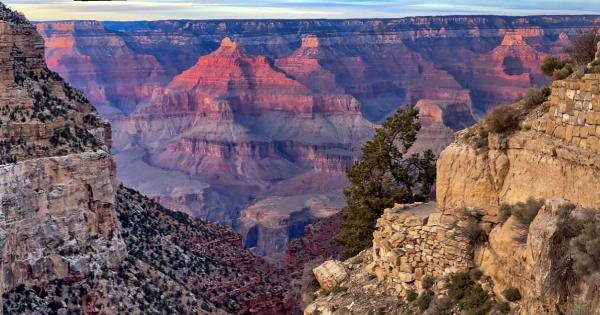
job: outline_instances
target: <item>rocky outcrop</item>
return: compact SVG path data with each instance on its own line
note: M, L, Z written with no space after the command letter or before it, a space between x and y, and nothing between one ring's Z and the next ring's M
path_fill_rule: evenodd
M522 233L517 226L514 218L510 218L503 224L493 229L490 234L488 245L479 249L475 256L475 260L482 270L492 277L494 284L494 291L499 297L506 288L518 288L524 297L521 303L521 314L534 314L557 311L557 306L566 304L569 297L566 290L571 284L566 281L559 272L564 269L566 259L555 254L561 240L556 226L559 219L559 210L561 206L569 204L566 200L558 199L551 199L545 203L531 224L528 230L525 243L516 242L515 239L520 237L519 233ZM574 215L583 217L583 209L574 210Z
M348 273L345 270L345 268L342 263L338 261L334 261L330 260L325 262L317 267L313 269L316 278L322 288L330 292L344 280L348 277Z
M483 221L499 223L499 209L502 204L512 204L532 198L547 200L530 225L523 230L522 223L516 222L514 216L503 223L492 226L488 241L476 251L475 262L494 282L493 290L499 296L505 288L517 287L523 296L519 304L523 314L563 311L568 303L567 298L574 299L584 291L585 283L563 278L570 260L558 253L559 243L565 235L556 235L559 209L563 205L572 203L580 206L571 215L581 216L582 208L598 209L600 205L598 195L593 188L598 178L595 116L597 112L598 78L596 74L587 74L581 79L572 78L564 81L555 81L552 85L552 93L547 102L528 115L520 124L520 129L507 135L490 134L484 147L478 147L468 140L476 128L460 133L457 142L448 147L441 155L438 161L438 181L437 188L438 210L447 214L456 214L464 207L475 207L484 212Z
M583 273L575 267L583 261L597 261L589 256L578 256L575 235L586 235L597 227L581 228L585 224L597 224L599 201L595 190L598 174L596 119L600 77L596 74L587 74L579 78L575 75L567 80L553 82L551 94L546 102L537 105L520 102L504 109L519 112L518 124L504 134L495 133L494 123L500 121L499 116L492 116L457 134L457 140L441 153L437 166L437 205L426 211L419 210L420 205L406 206L401 205L385 210L373 235L372 257L366 265L360 265L355 271L356 260L364 260L364 253L343 263L349 276L338 285L347 289L347 293L317 292L317 300L306 308L305 314L331 313L340 314L352 308L349 297L364 301L374 298L386 308L401 313L418 305L425 314L438 310L440 297L448 296L454 305L446 301L445 312L467 311L468 303L488 308L482 312L487 313L495 303L503 303L494 308L521 314L570 313L577 307L594 315L598 308L595 271ZM385 304L389 296L406 296L407 308L400 312ZM461 292L456 283L479 292L479 302L459 300ZM504 40L507 47L525 46L519 34L512 34ZM379 281L372 282L364 276L364 272L374 275ZM435 117L436 111L429 109L428 116ZM359 313L368 313L369 309L361 309Z
M2 220L2 229L4 237L2 241L2 292L6 292L22 284L30 286L39 285L58 279L71 278L82 278L95 269L94 265L102 266L112 269L117 268L121 260L125 255L125 246L120 236L119 224L115 214L115 194L116 180L114 172L115 167L108 153L100 151L56 157L43 158L24 161L17 164L3 166L0 172L0 194L3 203Z
M503 140L492 134L489 139L489 150L480 152L466 143L458 142L450 146L443 152L438 161L438 171L437 192L439 209L455 209L464 206L473 206L487 210L489 215L494 216L500 204L504 202L512 203L525 200L529 197L544 199L556 197L574 201L586 207L600 207L598 195L581 189L580 182L597 183L598 174L596 124L595 117L597 92L590 91L598 86L598 78L594 75L586 75L582 82L554 81L551 95L548 105L549 111L543 118L523 123L533 130L519 132Z
M4 18L0 23L0 62L3 69L0 82L3 92L0 108L0 146L2 153L0 172L1 226L0 254L2 258L0 292L4 294L20 286L36 286L57 280L79 279L102 268L116 268L126 254L115 213L116 174L114 164L108 152L109 143L106 128L90 104L59 77L47 69L43 57L43 41L26 19L0 5Z

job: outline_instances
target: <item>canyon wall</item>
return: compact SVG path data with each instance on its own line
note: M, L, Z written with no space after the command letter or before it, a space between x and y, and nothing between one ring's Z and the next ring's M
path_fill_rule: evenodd
M37 28L47 43L46 57L50 66L86 94L113 125L113 146L120 179L172 208L212 221L230 225L243 234L246 244L262 255L281 254L287 241L296 237L306 224L344 208L341 192L347 181L343 171L358 158L361 144L371 137L378 123L397 108L409 104L419 107L423 126L413 152L432 149L439 154L452 140L454 132L468 126L494 105L511 102L528 88L547 83L537 66L548 53L559 54L576 31L600 23L595 16L509 17L474 16L470 17L432 17L372 20L162 21L146 22L120 22L72 21L37 23Z
M295 308L293 297L289 293L289 276L244 248L241 237L229 228L210 224L178 212L171 211L133 190L118 185L116 165L110 152L113 141L110 125L104 121L85 97L48 68L44 60L44 41L25 17L10 10L0 3L0 174L0 274L1 314L130 314L155 313L200 314L290 314Z

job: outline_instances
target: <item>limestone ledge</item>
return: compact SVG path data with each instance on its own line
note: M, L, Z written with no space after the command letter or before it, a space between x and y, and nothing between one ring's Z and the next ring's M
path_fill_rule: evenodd
M499 207L503 203L512 203L524 201L531 197L538 199L561 198L571 200L586 207L595 208L600 207L600 196L594 190L600 183L600 156L591 150L572 145L564 140L532 129L528 131L520 131L505 139L493 134L489 135L489 149L483 152L475 149L467 144L456 142L447 147L440 156L437 163L438 175L436 186L438 211L446 213L457 213L460 208L473 207L481 209L485 212L484 220L495 223Z

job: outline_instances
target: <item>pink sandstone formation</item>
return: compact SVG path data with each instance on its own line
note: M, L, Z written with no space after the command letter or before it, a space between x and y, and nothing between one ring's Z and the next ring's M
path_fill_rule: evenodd
M536 65L548 52L560 54L567 38L581 28L596 25L595 17L427 17L383 20L317 21L166 21L133 23L95 22L51 22L36 24L49 47L45 54L53 67L86 93L113 122L114 144L120 179L176 209L216 222L229 224L245 234L256 229L277 238L263 244L276 244L287 239L280 223L288 222L291 214L302 213L311 198L332 201L324 209L338 209L344 206L339 194L346 183L343 170L357 158L361 143L370 137L378 122L400 105L417 105L422 111L423 129L414 150L434 149L438 153L452 140L452 133L467 126L494 105L511 102L528 88L546 83ZM269 218L280 219L264 221L243 213L259 209ZM256 252L271 253L275 245L265 246ZM106 61L105 55L118 56L115 62ZM293 212L286 204L294 204Z

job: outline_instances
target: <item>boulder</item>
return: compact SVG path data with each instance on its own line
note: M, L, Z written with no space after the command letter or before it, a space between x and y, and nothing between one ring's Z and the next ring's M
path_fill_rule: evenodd
M321 287L322 288L327 291L330 291L344 280L347 278L348 274L345 269L344 265L339 261L330 260L325 262L319 266L313 269L314 274Z

